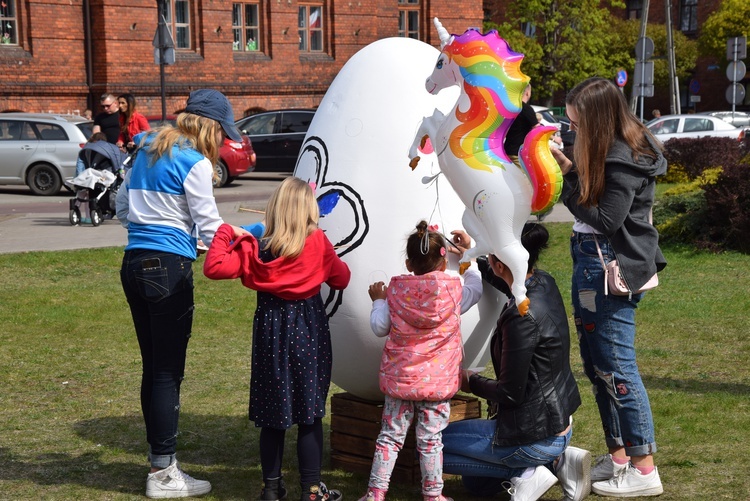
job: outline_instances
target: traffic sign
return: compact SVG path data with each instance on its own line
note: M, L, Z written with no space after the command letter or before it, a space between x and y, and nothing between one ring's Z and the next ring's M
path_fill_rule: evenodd
M695 95L699 93L700 89L700 84L698 80L696 79L691 79L689 86L690 93Z
M746 37L742 36L738 37L729 38L727 42L727 59L731 61L731 60L735 60L744 59L747 57L747 42Z
M745 89L741 84L737 83L733 83L727 88L726 93L726 98L729 103L735 105L741 104L745 96Z
M727 78L732 82L738 82L744 78L746 73L746 67L744 61L733 61L728 64L726 72Z
M653 55L654 49L654 43L652 39L648 37L640 37L636 43L635 52L637 60L644 61L649 59Z
M619 69L617 73L616 80L616 82L619 87L624 87L626 84L628 80L628 76L627 72L623 69Z

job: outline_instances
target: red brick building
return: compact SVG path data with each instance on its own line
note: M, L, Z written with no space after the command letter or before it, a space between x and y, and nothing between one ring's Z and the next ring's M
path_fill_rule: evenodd
M166 111L171 114L181 109L191 89L206 87L217 88L229 96L238 117L249 110L317 106L342 65L358 50L381 38L407 35L437 46L439 42L431 21L436 15L450 31L461 32L467 28L482 26L482 0L464 0L458 10L455 3L447 0L201 0L166 0L165 24L170 27L175 47L175 65L165 65ZM3 0L0 10L0 64L3 68L0 89L0 111L16 110L82 113L87 107L96 111L101 93L133 92L138 101L138 110L145 114L161 114L160 66L155 63L153 42L158 22L158 3L153 0L133 0L125 4L115 0Z

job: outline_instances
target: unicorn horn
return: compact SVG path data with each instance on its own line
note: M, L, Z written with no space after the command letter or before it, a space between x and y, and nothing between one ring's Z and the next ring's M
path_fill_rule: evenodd
M433 21L438 33L439 38L441 42L441 49L445 47L450 41L451 36L448 32L442 25L436 16Z

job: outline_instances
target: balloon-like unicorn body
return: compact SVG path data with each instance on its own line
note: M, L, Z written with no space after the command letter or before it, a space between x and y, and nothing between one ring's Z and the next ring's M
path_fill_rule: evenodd
M513 277L512 291L522 315L527 313L529 303L525 285L529 254L521 244L522 229L532 212L542 212L551 207L559 196L562 179L559 168L549 150L548 138L556 129L552 127L535 127L527 136L519 153L522 169L513 163L504 152L503 144L508 128L521 109L523 92L530 79L519 70L523 55L512 51L495 30L483 35L473 28L458 36L451 36L435 17L434 21L441 41L441 52L432 74L426 81L426 90L432 94L453 85L461 85L462 92L453 110L447 116L436 109L432 116L423 119L409 152L412 169L417 165L419 149L429 136L440 168L466 207L462 220L465 229L477 244L460 259L463 266L480 255L493 254L509 268Z

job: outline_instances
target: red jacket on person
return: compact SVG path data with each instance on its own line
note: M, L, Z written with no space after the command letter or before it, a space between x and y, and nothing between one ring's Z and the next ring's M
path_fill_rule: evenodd
M280 257L268 262L261 261L258 254L259 242L254 236L247 234L234 240L234 231L230 225L224 223L218 230L207 253L204 265L204 275L211 279L230 279L239 278L246 287L257 291L268 292L286 300L305 299L319 293L322 283L326 283L330 288L338 290L343 289L348 285L351 275L349 268L338 256L322 230L318 229L307 237L302 253L294 258Z

